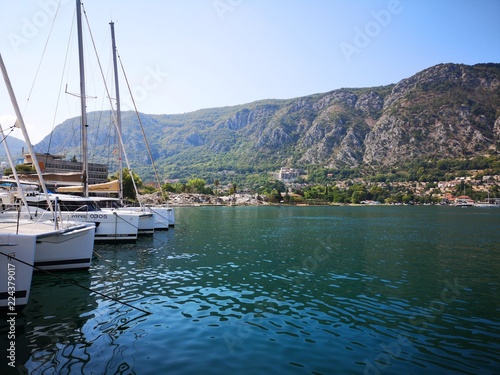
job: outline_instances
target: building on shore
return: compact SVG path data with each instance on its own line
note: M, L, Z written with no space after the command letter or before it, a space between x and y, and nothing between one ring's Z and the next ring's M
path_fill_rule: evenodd
M305 170L293 168L288 168L282 167L279 172L275 173L273 173L273 178L277 180L281 181L285 183L289 182L293 182L297 180L300 176L306 174Z
M37 153L36 156L40 166L47 185L51 187L64 186L77 186L82 184L82 163L75 160L65 160L65 156L48 154ZM104 164L88 163L88 184L98 184L108 182L108 166ZM24 165L33 166L33 162L30 154L24 154ZM20 178L28 180L39 181L36 175L24 174Z

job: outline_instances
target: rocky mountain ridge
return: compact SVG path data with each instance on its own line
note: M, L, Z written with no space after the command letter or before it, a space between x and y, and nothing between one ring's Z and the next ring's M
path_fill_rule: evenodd
M440 64L418 73L393 85L372 88L340 89L325 93L284 100L264 100L237 106L207 109L179 115L140 115L141 120L155 163L163 178L185 178L225 173L259 173L273 170L283 166L305 168L314 165L335 169L364 168L375 170L382 166L390 166L417 158L464 158L488 154L497 154L500 149L500 64L480 64L472 66L456 64ZM151 173L150 161L136 114L125 111L122 115L123 136L132 167L144 174ZM79 118L68 120L54 129L50 142L48 137L35 146L39 152L65 153L69 158L79 153L78 137L73 137L79 126ZM106 112L89 113L89 141L92 151L91 160L97 162L110 162L110 141L113 130L104 132L110 117Z

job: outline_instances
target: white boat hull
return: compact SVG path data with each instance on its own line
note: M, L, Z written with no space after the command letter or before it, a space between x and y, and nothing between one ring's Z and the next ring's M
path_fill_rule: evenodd
M102 210L98 209L94 201L89 198L59 194L50 194L50 198L54 205L58 207L56 215L64 221L87 223L92 223L96 226L95 233L95 242L136 242L139 225L139 215L135 213L131 213L119 212L115 210ZM31 216L44 218L48 220L52 219L53 215L48 209L43 196L39 195L27 196Z
M150 235L154 233L155 227L155 219L153 214L148 212L138 211L127 208L105 209L104 207L101 212L106 212L112 214L115 212L119 215L137 215L139 218L137 227L138 235Z
M81 225L76 227L47 233L38 235L35 254L35 269L51 271L84 269L88 269L91 265L95 232L95 226L91 225Z
M500 205L496 204L488 203L477 203L473 206L480 208L500 208Z
M153 214L147 213L141 213L139 219L138 235L149 235L154 234L155 226L155 219Z
M88 223L95 223L96 227L95 237L95 241L100 242L133 242L137 240L139 221L139 217L136 215L131 215L112 212L97 212L85 213L74 212L74 213L62 212L62 218L66 213L66 219L71 220L80 221Z
M0 272L0 308L9 311L14 311L23 307L28 303L32 278L35 253L36 235L20 235L5 233L0 233L0 268L3 272ZM5 255L9 255L17 259L9 258Z
M54 222L36 222L32 220L17 220L4 213L2 221L0 224L0 233L5 233L29 235L34 235L36 238L35 257L34 262L35 269L42 270L63 270L86 269L90 268L92 256L95 232L95 225L87 223L64 223L65 229L54 229Z
M137 240L139 221L139 215L135 214L120 213L115 211L62 211L57 214L64 221L68 221L95 224L95 242L133 242ZM51 213L47 211L42 211L42 218L48 219L52 217ZM37 216L40 217L40 212L38 211ZM36 210L31 209L32 213Z
M141 211L152 213L154 217L154 230L166 230L170 227L175 227L175 221L174 212L173 208L169 207L157 206L147 206L143 207L132 207L126 208L138 212L143 212Z

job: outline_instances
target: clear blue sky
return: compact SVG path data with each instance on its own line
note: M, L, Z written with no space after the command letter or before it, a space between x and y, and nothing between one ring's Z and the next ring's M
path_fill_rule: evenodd
M492 0L231 0L86 0L84 5L103 68L111 88L110 38L109 21L114 20L118 49L140 112L155 114L169 114L189 112L198 109L234 105L269 98L290 98L328 91L344 87L367 87L394 83L438 63L500 63L500 0ZM78 92L78 83L76 39L69 37L74 18L75 0L62 0L58 13L54 18L56 0L0 0L0 50L9 72L33 142L37 143L57 125L66 119L79 115L78 98L59 93L68 85L68 91ZM86 30L87 94L98 98L89 100L88 111L110 109L96 63L96 59ZM0 120L4 128L13 124L13 112L2 81L0 92ZM121 93L124 109L130 108L130 101L125 82L121 79ZM37 78L35 76L53 23L53 28ZM15 136L21 138L21 133L16 131Z

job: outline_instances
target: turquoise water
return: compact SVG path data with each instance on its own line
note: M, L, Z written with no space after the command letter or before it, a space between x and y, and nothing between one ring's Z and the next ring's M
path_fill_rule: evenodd
M16 362L30 374L427 374L491 374L500 372L500 209L439 207L367 207L206 207L176 208L176 228L127 246L96 245L96 256L90 271L59 274L86 287L113 297L151 313L146 315L139 311L44 274L35 274L30 302L17 321ZM7 328L2 324L0 331L4 346Z

